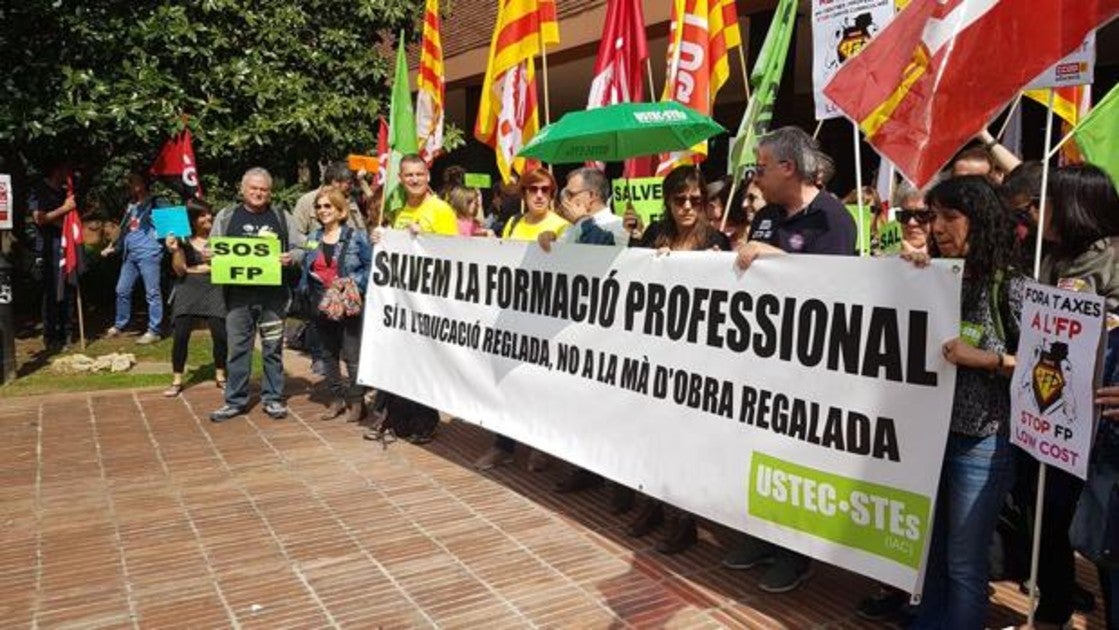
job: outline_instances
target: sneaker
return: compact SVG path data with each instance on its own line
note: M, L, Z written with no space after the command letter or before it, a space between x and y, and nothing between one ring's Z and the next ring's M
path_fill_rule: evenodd
M789 592L795 589L812 575L812 568L810 562L806 559L783 555L775 559L773 563L762 576L758 584L759 588L768 593L777 594Z
M478 470L482 471L489 470L502 465L512 463L513 459L513 455L494 446L489 449L484 455L474 462L474 467Z
M104 338L109 339L118 337L122 334L121 330L114 326L106 330L104 334Z
M862 618L873 621L885 620L893 617L902 611L909 600L909 596L902 591L891 587L880 587L875 594L865 598L857 605L856 613Z
M267 415L274 420L281 420L287 417L288 409L281 401L268 401L263 404L263 409L266 415Z
M152 344L157 342L162 338L158 334L147 331L136 340L136 344L141 345L147 345Z
M741 570L750 569L760 565L773 563L775 550L772 544L751 536L746 536L743 541L733 548L724 558L722 562L723 566L730 569Z
M210 414L211 421L217 423L226 421L240 415L244 414L246 410L244 408L226 404L221 407Z

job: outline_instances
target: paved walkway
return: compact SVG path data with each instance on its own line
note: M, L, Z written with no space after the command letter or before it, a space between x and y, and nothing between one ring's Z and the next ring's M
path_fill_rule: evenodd
M220 402L217 388L197 386L168 401L157 391L126 391L3 401L0 419L0 626L5 627L476 627L873 627L852 614L857 599L873 588L869 580L818 563L816 575L804 588L785 596L769 596L756 589L757 573L724 571L718 564L729 532L719 527L702 528L700 545L681 556L664 557L652 551L652 539L634 540L624 536L625 518L609 515L605 489L560 497L549 490L564 470L558 463L541 473L527 473L522 462L483 475L468 465L491 442L488 433L464 423L445 423L436 442L420 447L398 441L387 448L361 440L358 426L313 420L321 406L307 398L307 381L296 377L289 420L272 422L256 407L249 416L215 426L206 417ZM991 625L1023 622L1024 599L1011 584L999 584L993 600ZM1099 619L1077 618L1077 627L1103 627ZM1081 580L1095 588L1090 570L1082 565Z

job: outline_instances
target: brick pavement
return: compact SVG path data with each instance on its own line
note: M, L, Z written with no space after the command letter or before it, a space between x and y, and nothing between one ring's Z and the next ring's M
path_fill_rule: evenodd
M769 596L756 589L757 572L730 572L717 566L730 532L716 526L703 527L699 546L680 556L664 557L652 551L653 537L635 541L624 536L625 518L609 515L605 489L560 497L549 490L564 470L558 462L542 473L527 473L520 458L516 465L480 475L468 463L491 443L488 433L462 422L444 423L436 442L420 447L398 441L387 448L361 440L357 426L312 420L321 407L307 398L307 380L293 378L290 419L272 422L256 407L249 416L215 426L206 417L221 401L216 387L196 385L178 399L163 399L158 391L127 391L5 400L0 410L0 626L7 627L488 627L871 627L852 614L856 601L873 587L868 580L820 563L809 585L789 595ZM994 597L992 626L1020 621L1025 602L1010 584L999 584ZM1095 579L1084 565L1080 578L1094 587Z

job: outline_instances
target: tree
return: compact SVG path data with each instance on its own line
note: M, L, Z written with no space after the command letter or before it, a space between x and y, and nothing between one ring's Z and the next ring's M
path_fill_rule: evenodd
M263 3L234 0L173 0L153 6L122 0L89 2L28 0L0 9L9 69L4 81L5 98L0 101L0 141L11 168L17 154L32 160L64 155L83 168L95 195L116 190L127 168L146 168L167 138L185 123L191 128L204 185L210 196L231 197L239 174L248 166L265 165L283 183L294 179L297 163L344 156L348 152L370 153L376 146L376 119L387 103L392 34L404 29L415 39L423 0L271 0Z

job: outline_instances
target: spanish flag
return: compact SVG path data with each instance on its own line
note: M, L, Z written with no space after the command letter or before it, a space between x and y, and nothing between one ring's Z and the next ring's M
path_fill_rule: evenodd
M428 165L442 152L444 129L444 113L445 91L443 54L440 31L439 0L426 0L422 36L422 44L417 84L416 120L420 154Z
M474 134L478 140L494 148L498 166L504 180L509 182L513 171L523 172L525 166L524 159L515 157L519 150L539 129L535 76L534 57L543 51L545 45L559 43L555 0L500 0L495 29L492 37L489 57Z
M856 121L877 152L891 160L909 180L920 187L929 181L944 164L1029 82L1080 45L1087 34L1119 15L1119 0L914 0L857 55L846 62L823 91L851 119ZM998 42L998 57L1014 63L991 63L991 42Z

